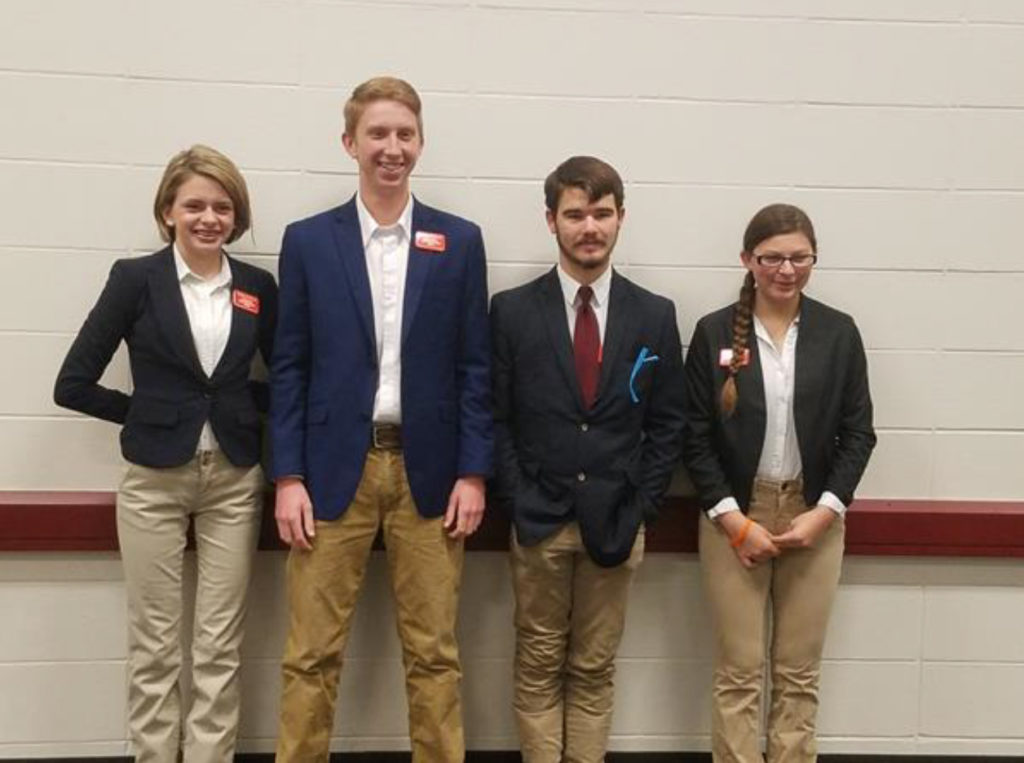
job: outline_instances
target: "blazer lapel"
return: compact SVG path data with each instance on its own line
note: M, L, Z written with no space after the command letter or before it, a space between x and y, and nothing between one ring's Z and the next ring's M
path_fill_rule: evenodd
M250 283L247 272L228 256L228 260L232 275L229 297L232 303L230 314L230 333L224 350L210 378L215 378L222 370L231 368L250 354L251 348L255 346L254 336L258 325L258 316L240 308L234 304L233 293L237 290L255 296L255 283Z
M168 247L163 252L158 264L149 274L149 288L156 321L167 339L175 355L201 378L206 378L199 361L177 275L172 248Z
M753 438L759 459L763 443L766 420L766 406L763 374L758 341L755 331L753 315L751 317L751 323L747 343L750 355L750 362L746 367L742 367L736 378L738 397L743 399L745 407L749 407L754 419L759 436ZM729 336L731 339L731 319Z
M349 284L351 294L357 308L366 337L371 347L376 347L376 340L371 293L360 226L354 198L337 209L334 228L335 241Z
M577 407L581 412L584 408L575 367L571 337L568 326L564 297L556 270L552 269L540 282L538 295L541 315L549 337L556 363L561 370L576 402Z
M613 269L611 277L607 315L607 324L605 328L605 339L603 343L602 358L596 405L604 396L617 365L617 359L625 349L628 339L636 336L637 312L633 304L632 294L621 277Z
M437 251L420 249L416 246L417 232L440 233L436 228L431 228L435 220L428 210L413 199L412 227L410 234L409 251L403 303L402 322L402 342L403 346L413 324L429 275L440 258L450 256L447 251Z
M814 301L802 296L799 317L799 323L794 363L794 416L797 432L798 443L812 442L813 438L805 428L804 413L816 411L819 407L819 402L813 390L822 388L814 384L814 377L820 373L821 363L830 357L829 348L822 343L825 335L820 324Z

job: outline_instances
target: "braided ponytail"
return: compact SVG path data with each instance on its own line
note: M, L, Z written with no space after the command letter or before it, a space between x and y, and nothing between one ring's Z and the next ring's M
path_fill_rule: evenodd
M737 401L737 388L735 379L747 350L751 324L755 291L755 282L752 272L748 271L741 287L738 300L733 310L732 339L732 355L729 367L729 374L722 388L720 403L722 411L727 417L733 414Z

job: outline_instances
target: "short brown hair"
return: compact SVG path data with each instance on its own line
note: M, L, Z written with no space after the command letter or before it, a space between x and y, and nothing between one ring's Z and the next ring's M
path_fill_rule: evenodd
M356 87L344 106L344 118L345 132L349 137L353 137L359 121L367 106L376 101L383 100L395 101L405 106L415 115L421 140L423 139L422 106L420 97L411 84L399 78L390 76L378 76L365 81Z
M153 208L154 216L162 239L169 243L174 241L174 229L167 225L166 212L173 204L178 191L182 184L192 176L199 175L209 178L221 186L232 202L234 214L234 227L227 239L227 244L235 241L248 230L251 224L251 207L246 183L237 166L225 155L208 146L197 144L178 153L169 161L157 190Z
M578 188L586 193L590 202L595 202L610 193L614 196L616 208L621 210L624 199L624 191L622 179L614 167L600 159L590 156L574 156L562 162L547 178L544 187L546 206L552 214L556 213L562 193L567 187Z

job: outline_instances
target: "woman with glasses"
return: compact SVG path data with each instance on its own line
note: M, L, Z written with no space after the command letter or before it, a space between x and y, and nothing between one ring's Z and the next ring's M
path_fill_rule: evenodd
M255 352L269 365L277 308L277 287L270 273L227 256L223 249L250 228L250 206L245 181L233 162L214 149L198 145L174 155L164 172L152 207L156 225L167 246L154 254L115 261L105 287L70 348L55 384L57 404L121 425L120 442L128 467L117 494L116 513L128 608L129 725L137 762L230 761L233 757L239 717L239 669L246 593L259 529L263 489L260 409L266 409L267 387L249 379ZM183 698L179 682L183 664L180 641L183 607L183 559L189 523L193 526L197 556L197 577L191 651L191 689ZM122 341L127 345L133 385L130 394L100 385L102 374Z
M699 524L700 558L716 634L716 658L713 683L712 748L714 761L761 762L760 736L761 698L766 663L771 662L767 742L767 761L815 761L815 726L821 654L829 615L838 584L844 544L844 516L875 443L865 355L861 338L851 317L802 294L818 257L814 226L802 209L775 203L758 211L746 228L741 259L747 272L736 303L703 317L695 328L686 362L689 430L683 457L705 511Z

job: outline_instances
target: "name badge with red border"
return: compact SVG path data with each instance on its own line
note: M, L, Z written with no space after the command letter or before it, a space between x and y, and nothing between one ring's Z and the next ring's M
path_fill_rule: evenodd
M415 248L422 250L437 253L443 253L446 249L446 236L441 233L422 231L417 231L415 235Z
M729 367L731 364L733 356L733 352L732 348L721 348L719 355L719 367ZM739 364L741 366L745 366L749 364L750 360L750 352L749 348L744 348Z
M254 315L258 315L260 311L260 302L259 297L239 289L232 289L232 304L238 308Z

